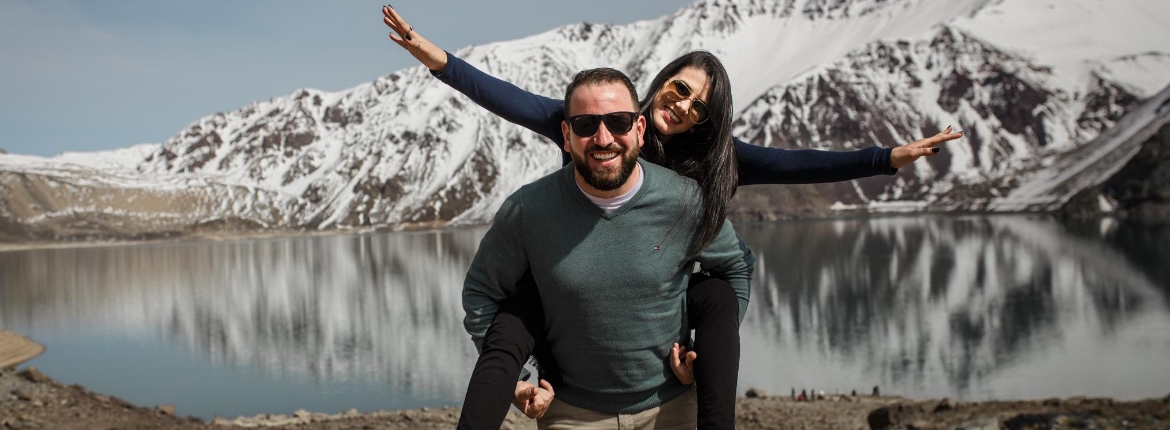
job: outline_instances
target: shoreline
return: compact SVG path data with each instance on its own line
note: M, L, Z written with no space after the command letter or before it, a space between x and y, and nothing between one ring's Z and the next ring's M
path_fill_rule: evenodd
M281 229L234 231L210 231L170 232L174 237L159 237L157 233L148 238L130 238L39 240L31 240L12 242L0 242L0 253L8 252L56 249L87 249L92 248L205 243L309 237L338 236L356 236L380 233L409 233L430 232L490 226L490 222L479 224L447 224L441 221L398 224L386 226L346 229L304 230ZM769 219L748 218L732 220L735 225L780 222L819 222L908 217L962 217L1033 216L1058 217L1059 213L1026 211L1010 212L972 212L851 212L835 213L828 216L821 216ZM1113 216L1104 216L1100 218L1117 218Z
M183 234L177 234L172 237L157 237L141 239L64 240L52 241L39 240L16 242L0 243L0 253L9 252L60 249L76 249L111 248L137 246L189 244L258 240L306 238L330 236L358 236L370 234L395 232L414 233L453 229L481 227L481 225L437 225L433 223L420 223L386 228L312 230L272 230L237 232L198 232Z
M833 395L813 402L795 401L788 395L770 396L757 390L748 390L747 396L736 399L736 427L747 429L803 429L812 430L910 428L917 429L1090 428L1170 429L1170 398L1123 401L1107 398L1072 397L1060 399L963 402L946 399L913 399L894 395L872 396ZM182 405L138 406L109 395L91 392L79 385L65 385L30 367L17 371L11 367L0 371L0 428L13 430L42 429L78 430L96 428L226 429L243 428L319 429L450 429L457 423L460 409L453 407L359 413L353 409L335 415L300 410L287 414L272 413L231 419L219 417L206 421L197 417L181 417ZM504 429L536 429L536 423L512 408L503 424Z

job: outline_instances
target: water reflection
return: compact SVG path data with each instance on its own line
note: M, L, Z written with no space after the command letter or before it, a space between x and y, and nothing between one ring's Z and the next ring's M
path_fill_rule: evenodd
M1069 339L1094 342L1096 347L1126 348L1112 343L1137 320L1169 329L1165 272L1139 267L1114 243L1100 239L1117 233L1108 227L1097 237L1085 236L1047 218L1011 217L923 217L738 226L742 235L750 237L761 262L756 275L752 309L745 322L744 335L779 350L803 351L846 368L859 368L850 378L803 378L806 383L861 388L873 384L892 385L905 392L962 397L1002 396L996 375L1022 365L1060 366ZM1170 378L1159 376L1161 385L1150 392L1136 392L1150 388L1113 387L1111 394L1126 397L1163 394L1170 386ZM1162 360L1170 355L1170 339L1164 334L1154 334ZM1164 235L1144 244L1167 250L1170 240ZM1170 364L1128 371L1166 373ZM1028 391L1037 395L1073 395L1039 390ZM1099 391L1100 387L1084 386L1077 393Z
M311 238L189 245L36 251L0 255L0 311L4 327L41 333L57 331L118 332L181 343L216 363L230 366L247 365L276 377L308 378L317 382L380 381L407 387L411 395L462 399L474 351L461 323L460 287L482 231L460 230L441 233Z
M1107 221L1079 225L1026 216L971 217L861 219L737 225L759 256L751 308L743 326L744 354L740 385L786 393L790 387L848 391L882 385L887 392L963 398L1064 396L1078 394L1136 397L1163 395L1170 387L1170 231L1165 225L1131 225ZM482 234L483 228L438 232L0 253L0 326L44 337L74 339L115 335L144 340L150 349L178 345L209 366L194 369L173 363L160 363L193 373L245 368L265 380L309 381L311 390L296 404L258 403L241 413L290 412L323 389L352 383L391 387L390 395L454 405L461 401L475 353L463 328L459 289ZM379 407L414 407L410 400L361 400L365 390L316 409L335 412L360 403ZM87 384L89 388L135 400L135 386ZM180 404L188 413L233 415L208 400L206 408ZM82 370L94 357L59 357L51 344L49 356ZM188 403L203 403L206 399L193 394Z

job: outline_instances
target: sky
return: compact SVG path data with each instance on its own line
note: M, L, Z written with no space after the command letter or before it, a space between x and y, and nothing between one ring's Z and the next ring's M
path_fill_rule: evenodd
M114 1L0 0L0 148L10 153L49 156L68 151L96 151L164 141L198 119L214 113L232 111L254 101L290 94L303 86L332 92L347 89L419 63L386 37L390 31L381 21L381 3L362 0L120 0ZM466 46L520 38L576 22L622 24L665 16L693 0L596 0L585 2L534 0L427 0L401 1L393 5L416 30L445 50L455 50Z

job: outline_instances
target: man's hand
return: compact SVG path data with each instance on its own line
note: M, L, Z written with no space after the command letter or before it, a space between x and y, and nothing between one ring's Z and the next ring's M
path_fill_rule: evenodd
M518 380L514 396L513 405L523 412L527 416L532 419L537 419L542 417L547 411L555 395L553 388L546 380L540 379L540 387L535 386L528 382Z
M675 343L672 348L670 361L671 369L677 378L685 385L693 384L695 380L693 373L693 362L697 357L697 353L693 351L687 352L686 347Z
M952 132L952 128L949 126L936 135L931 137L918 140L893 149L891 156L891 167L899 169L912 163L922 157L927 157L937 154L942 150L938 146L944 143L961 137L964 135L962 131L956 132Z

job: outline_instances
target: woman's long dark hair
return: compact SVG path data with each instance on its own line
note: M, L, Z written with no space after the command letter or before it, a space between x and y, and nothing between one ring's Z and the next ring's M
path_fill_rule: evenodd
M733 105L729 78L725 69L717 57L707 51L693 51L678 58L663 68L653 80L640 103L642 114L647 117L648 125L641 155L648 160L671 169L698 182L703 204L701 208L696 205L689 205L691 213L689 219L700 218L699 233L687 258L693 259L715 239L720 231L739 182L737 156L731 131ZM671 148L670 155L666 152L658 132L653 125L653 102L668 79L677 74L685 67L694 67L705 72L710 81L709 120L673 137L668 144Z

